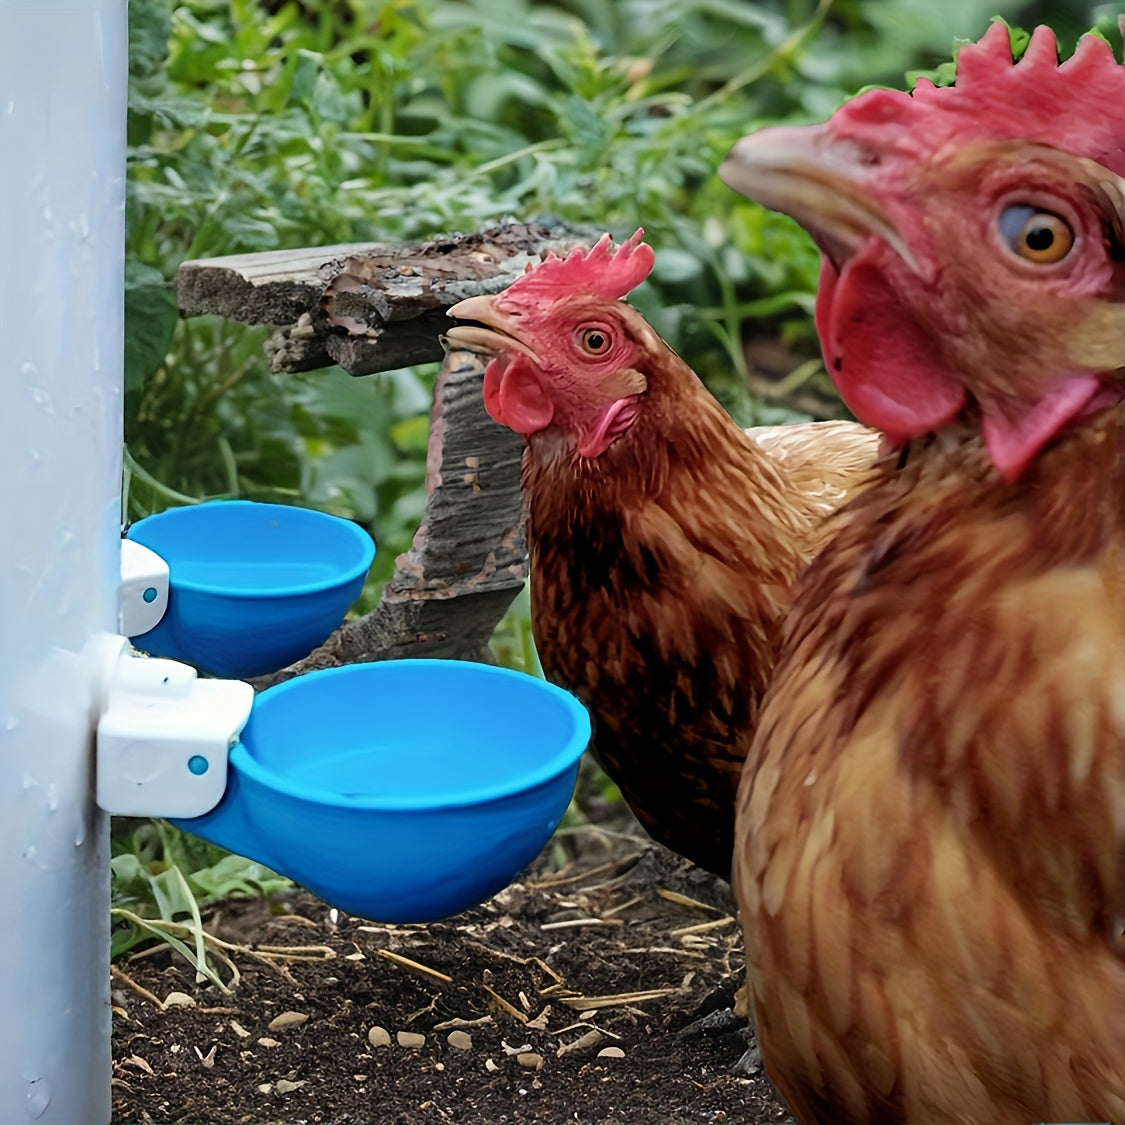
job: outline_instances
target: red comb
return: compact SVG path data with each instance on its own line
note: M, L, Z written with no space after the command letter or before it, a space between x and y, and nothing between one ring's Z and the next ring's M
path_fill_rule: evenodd
M922 78L911 95L881 89L869 91L844 104L832 118L832 130L859 140L888 126L903 131L902 147L935 151L950 142L1020 139L1048 145L1097 161L1120 175L1125 175L1125 65L1118 64L1107 41L1094 34L1083 35L1072 57L1060 65L1054 33L1044 25L1036 29L1020 62L1013 62L1008 27L996 21L978 42L963 46L957 55L955 85L941 88Z
M525 298L529 295L553 299L567 293L579 293L612 301L622 298L647 278L653 267L655 256L651 247L641 241L644 229L638 229L630 238L614 250L610 233L605 233L591 249L575 248L563 259L551 252L539 265L528 264L526 273L505 290L505 294Z

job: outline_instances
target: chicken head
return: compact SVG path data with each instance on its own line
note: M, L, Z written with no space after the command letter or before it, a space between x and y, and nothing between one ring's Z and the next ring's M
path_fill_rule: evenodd
M551 427L576 445L579 457L596 458L630 427L639 409L639 399L648 387L649 358L665 352L666 347L633 309L620 300L647 277L655 260L651 247L641 241L642 229L615 249L607 233L588 251L578 248L563 259L552 254L498 295L468 298L449 309L450 316L479 323L455 327L446 333L450 342L494 354L485 371L484 396L486 409L496 421L528 437Z
M875 88L848 102L823 126L767 128L737 141L719 172L729 187L793 216L815 236L824 253L816 316L826 363L844 399L857 417L901 442L938 428L977 403L990 456L1001 475L1014 481L1040 449L1069 421L1118 397L1125 356L1125 73L1102 38L1086 35L1071 58L1059 66L1055 36L1045 27L1038 28L1020 62L1013 63L1007 27L996 22L979 42L960 49L955 86L939 88L922 79L911 94Z

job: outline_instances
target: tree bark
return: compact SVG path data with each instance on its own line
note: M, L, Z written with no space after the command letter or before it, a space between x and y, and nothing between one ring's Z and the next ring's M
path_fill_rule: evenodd
M501 291L550 250L561 254L596 240L599 232L548 222L520 223L508 220L469 234L450 234L412 245L352 244L195 260L182 263L177 277L177 298L182 317L213 314L242 323L277 327L266 348L273 370L279 372L305 371L338 364L348 373L359 376L442 359L439 335L449 323L444 311L465 297Z

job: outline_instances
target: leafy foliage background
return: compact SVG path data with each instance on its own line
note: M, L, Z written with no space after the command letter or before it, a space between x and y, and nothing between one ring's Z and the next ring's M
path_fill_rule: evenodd
M795 224L739 198L716 179L715 169L735 138L766 122L820 120L864 84L902 85L904 72L947 66L957 37L978 38L994 14L1019 23L1050 22L1068 54L1078 34L1096 24L1118 46L1115 4L1011 0L580 0L178 0L131 0L126 302L126 519L217 495L300 502L358 520L372 532L380 550L360 609L371 605L420 519L432 368L354 379L337 370L273 377L262 354L264 332L209 319L178 320L172 282L183 259L350 241L418 239L502 217L550 215L598 225L624 238L641 224L658 253L655 273L633 299L744 425L792 417L748 393L743 338L759 329L807 361L796 377L815 378L819 363L810 317L818 254ZM141 900L166 917L231 890L261 889L263 875L224 865L217 855L175 844L167 829L124 822L115 833L118 905L133 911ZM502 660L532 666L523 600L496 638ZM119 949L141 934L133 923L119 930ZM152 883L180 866L196 874L170 882Z

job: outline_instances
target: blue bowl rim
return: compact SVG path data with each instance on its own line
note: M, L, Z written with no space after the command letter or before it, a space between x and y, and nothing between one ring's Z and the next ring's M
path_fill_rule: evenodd
M408 666L420 672L436 668L446 670L453 666L466 666L476 674L484 673L529 683L562 703L571 719L573 728L562 747L531 771L520 773L509 782L485 786L436 801L423 796L401 797L351 797L326 789L290 784L286 776L265 767L253 756L240 738L230 754L230 763L247 777L264 787L299 801L331 806L350 811L421 812L470 807L513 796L552 780L576 765L589 743L592 730L590 716L584 705L573 695L547 681L529 674L480 662L430 658L402 658L391 660L346 665L310 672L275 685L261 692L254 702L255 708L270 697L298 688L302 684L325 676L358 675L390 666Z
M233 506L258 510L283 510L288 513L297 512L312 523L330 521L346 530L354 539L360 550L359 561L345 569L335 571L331 580L270 587L240 587L209 582L191 581L176 577L174 559L165 559L169 566L171 589L189 591L213 596L251 600L282 598L327 591L344 587L365 576L376 555L376 544L366 530L352 520L303 506L244 500L204 500L197 504L166 509L137 521L128 528L127 537L148 546L132 533L147 522L168 518L181 518L182 513Z

